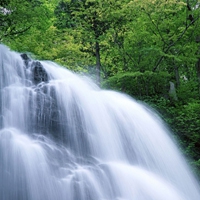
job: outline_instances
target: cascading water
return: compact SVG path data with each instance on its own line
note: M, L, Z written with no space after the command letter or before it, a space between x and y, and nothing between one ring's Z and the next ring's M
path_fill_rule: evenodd
M89 81L72 73L65 69L50 62L31 61L25 54L21 55L11 51L1 44L0 49L0 151L0 200L7 200L200 200L199 187L184 160L168 135L167 131L158 117L145 106L141 105L129 97L115 92L101 90Z

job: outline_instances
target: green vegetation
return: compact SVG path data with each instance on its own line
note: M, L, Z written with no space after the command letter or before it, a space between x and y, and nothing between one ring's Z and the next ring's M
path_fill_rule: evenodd
M47 59L55 61L65 66L74 71L82 72L90 74L96 78L98 84L103 87L113 89L127 93L135 98L146 102L156 109L171 128L180 144L186 157L190 158L193 166L200 175L200 1L196 0L131 0L31 0L27 1L23 0L0 1L0 41L15 50L22 52L31 52L39 59Z

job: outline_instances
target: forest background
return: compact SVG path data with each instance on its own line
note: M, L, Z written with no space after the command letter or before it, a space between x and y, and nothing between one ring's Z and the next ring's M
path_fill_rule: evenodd
M84 75L89 75L100 87L124 92L138 100L145 102L155 109L172 130L181 150L192 166L196 175L200 178L200 0L194 0L82 0L0 0L0 42L19 52L30 52L33 58L38 59L55 61L71 70Z

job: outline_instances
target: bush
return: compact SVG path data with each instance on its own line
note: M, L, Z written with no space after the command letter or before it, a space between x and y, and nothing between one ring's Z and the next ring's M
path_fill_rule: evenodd
M170 79L171 77L168 73L160 72L155 72L145 71L144 73L140 72L136 72L120 73L107 79L103 84L104 87L119 90L126 93L139 99L144 99L145 96L164 96L162 97L168 96L169 84Z

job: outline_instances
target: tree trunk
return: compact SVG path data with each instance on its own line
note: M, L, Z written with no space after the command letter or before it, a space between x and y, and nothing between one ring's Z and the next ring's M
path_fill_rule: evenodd
M199 58L196 64L197 74L198 81L198 85L199 99L200 97L200 58ZM197 36L196 39L196 43L199 43L200 44L200 36ZM199 48L198 55L200 55L200 46L199 44Z
M180 86L180 80L179 69L177 65L175 65L174 68L175 75L177 88L178 87Z
M197 68L197 72L198 84L199 97L200 99L200 59L199 57L197 64L196 63Z
M169 83L170 85L169 95L170 97L173 101L177 101L178 100L176 92L175 84L174 83L170 81Z
M100 49L99 44L96 40L95 47L96 61L96 81L99 86L100 84L100 74L101 68L100 53Z

